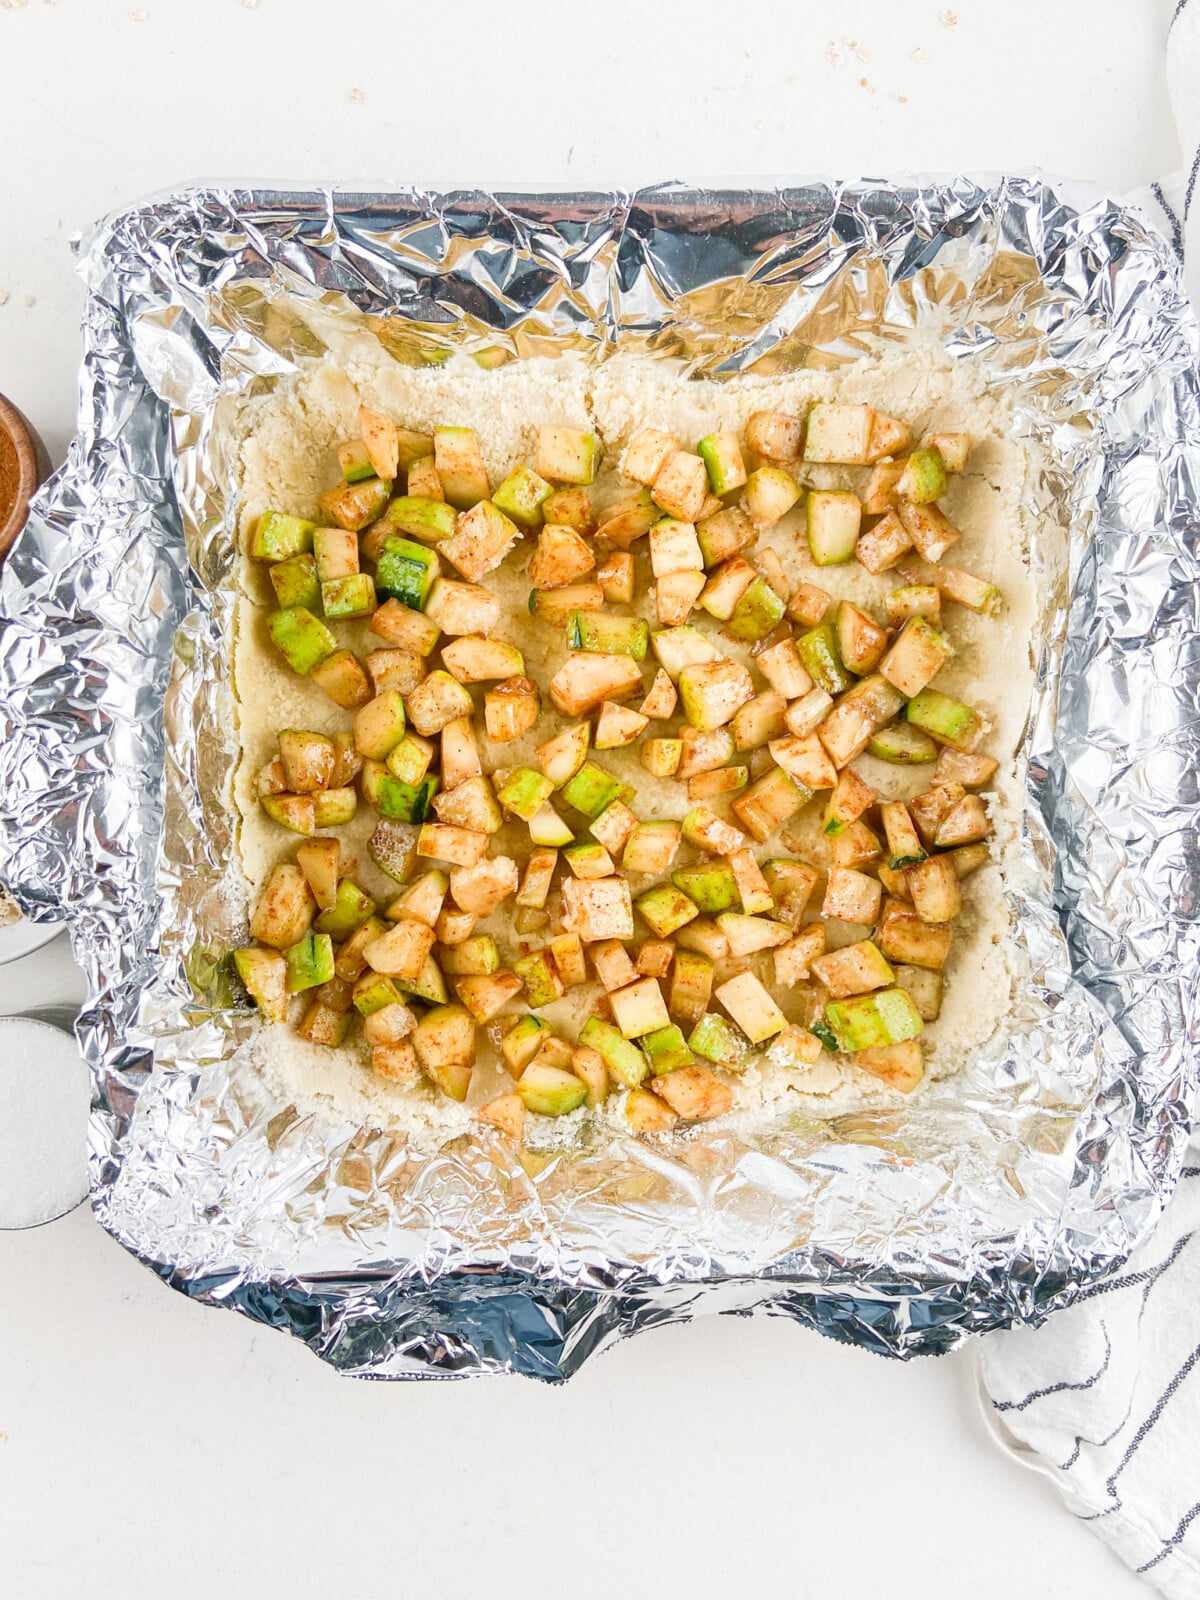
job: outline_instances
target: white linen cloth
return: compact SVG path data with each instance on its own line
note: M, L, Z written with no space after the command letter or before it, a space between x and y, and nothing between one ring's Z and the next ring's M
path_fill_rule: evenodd
M1002 1446L1055 1481L1072 1511L1098 1533L1130 1567L1172 1600L1200 1600L1200 1137L1193 1140L1180 1183L1154 1233L1119 1274L1084 1291L1077 1302L1039 1329L1017 1329L981 1341L979 1369L989 1423ZM1168 85L1184 158L1182 170L1134 197L1182 257L1191 301L1200 309L1200 0L1176 0L1168 40Z

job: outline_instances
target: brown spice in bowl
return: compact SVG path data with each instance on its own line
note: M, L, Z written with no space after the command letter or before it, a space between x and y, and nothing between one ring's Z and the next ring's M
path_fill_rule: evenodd
M17 408L0 394L0 561L4 558L25 524L32 495L49 474L49 461L43 444L36 432Z

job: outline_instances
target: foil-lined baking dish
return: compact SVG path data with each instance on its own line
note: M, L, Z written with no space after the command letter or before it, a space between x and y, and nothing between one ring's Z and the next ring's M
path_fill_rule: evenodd
M80 259L88 289L79 430L67 464L43 492L0 586L0 872L32 917L67 917L91 990L78 1030L96 1079L91 1133L94 1208L106 1229L182 1292L289 1330L342 1371L383 1377L507 1371L560 1379L607 1342L669 1319L761 1308L895 1356L947 1350L975 1331L1040 1318L1121 1261L1153 1222L1178 1172L1194 1088L1200 860L1193 839L1200 737L1196 561L1200 435L1195 328L1169 248L1137 213L1079 185L965 179L732 190L669 186L632 194L505 195L193 189L111 217L85 240ZM1048 572L1015 914L1032 975L1007 1036L901 1111L783 1120L757 1140L703 1128L675 1146L564 1150L532 1165L485 1137L422 1155L389 1136L267 1103L242 1049L255 1021L231 998L221 957L231 938L232 821L219 800L233 755L225 733L235 483L213 421L220 399L275 380L321 349L313 313L374 332L398 361L424 363L460 346L502 361L574 350L599 361L618 349L673 356L704 377L841 362L935 324L947 351L984 359L1048 461L1034 492L1070 516L1068 559Z

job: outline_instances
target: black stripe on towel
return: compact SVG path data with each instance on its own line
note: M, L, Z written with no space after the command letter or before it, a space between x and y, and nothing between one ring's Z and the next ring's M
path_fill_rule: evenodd
M1075 1303L1126 1288L1141 1284L1152 1286L1174 1263L1179 1255L1193 1239L1195 1232L1188 1232L1177 1240L1167 1257L1156 1266L1143 1269L1093 1285L1079 1294Z
M1185 194L1184 213L1184 220L1188 218L1198 174L1200 174L1200 148L1198 148L1191 166Z
M1171 240L1174 251L1179 259L1183 260L1183 240L1180 222L1166 199L1160 184L1156 180L1151 186L1151 191L1160 207L1169 220L1171 228ZM1180 1177L1195 1175L1200 1169L1184 1169Z
M1110 1362L1112 1350L1106 1327L1102 1321L1101 1326L1105 1342L1105 1355L1102 1363L1098 1370L1085 1380L1059 1382L1031 1392L1019 1401L992 1402L996 1412L1022 1411L1038 1400L1057 1393L1086 1391L1095 1385L1106 1372Z
M1178 1546L1186 1535L1191 1524L1200 1514L1200 1503L1194 1504L1180 1521L1172 1535L1164 1542L1158 1554L1136 1569L1138 1574L1142 1574L1152 1569Z
M1149 1435L1179 1388L1200 1360L1200 1345L1197 1345L1170 1381L1149 1414L1139 1427L1120 1461L1106 1482L1106 1492L1114 1498L1114 1503L1106 1509L1080 1520L1088 1521L1101 1519L1114 1511L1122 1508L1122 1500L1115 1487L1117 1479L1125 1469L1134 1455Z
M1170 22L1168 32L1173 27L1189 3L1189 0L1178 0Z

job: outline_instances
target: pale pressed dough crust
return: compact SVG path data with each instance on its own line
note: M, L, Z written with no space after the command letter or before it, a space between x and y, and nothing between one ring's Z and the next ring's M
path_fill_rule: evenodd
M1002 761L992 809L996 862L969 878L947 970L942 1016L924 1034L930 1079L950 1076L1004 1025L1020 970L1002 890L1005 863L1014 857L1022 778L1017 759L1035 680L1032 654L1038 599L1028 557L1034 530L1026 492L1032 463L1002 400L987 391L979 368L929 349L907 348L833 372L808 371L776 379L689 383L663 364L622 357L595 368L574 359L528 361L489 374L464 357L432 370L399 366L369 338L348 342L265 396L242 402L233 425L240 443L240 519L243 538L261 512L272 507L315 518L318 493L336 479L335 446L356 433L360 400L382 409L406 427L429 431L437 423L475 428L493 485L533 452L536 429L547 422L597 430L606 460L595 493L600 502L623 491L613 472L625 439L644 425L668 429L689 445L713 429L739 429L759 409L799 410L818 397L865 401L923 431L969 431L975 442L966 470L953 479L941 504L963 534L948 560L999 586L1006 606L997 620L948 604L942 620L956 652L936 685L982 710L990 728L980 747ZM241 864L253 893L276 862L293 858L297 839L265 818L254 794L254 775L277 753L276 732L290 726L329 732L352 727L352 716L287 667L266 640L265 617L273 595L263 566L242 560L233 662L240 756L234 782ZM425 1145L470 1128L473 1107L511 1086L483 1041L467 1107L426 1088L400 1088L374 1076L360 1034L336 1051L308 1045L282 1024L263 1025L254 1048L272 1092L306 1110L323 1110L352 1122L394 1129ZM735 1123L747 1129L792 1108L819 1117L902 1102L900 1096L857 1068L829 1055L803 1071L771 1063L769 1053L732 1083ZM528 674L544 686L566 654L561 631L534 622L527 609L529 538L484 582L506 601L500 634L523 649ZM878 605L899 580L892 572L875 578L855 563L832 569L812 566L798 516L792 512L758 541L776 550L791 581L813 581L840 598ZM688 808L685 785L649 777L633 748L603 752L604 764L638 791L631 807L644 818L680 818ZM364 888L387 901L397 889L369 860L365 845L377 818L366 803L339 836ZM858 768L885 799L911 796L928 786L930 767L907 770L862 757ZM551 709L521 742L482 748L488 769L526 763L557 720ZM573 1040L597 992L588 984L538 1014ZM823 868L829 860L816 802L783 831L804 841L795 853ZM483 927L496 935L506 965L517 953L509 902ZM382 644L361 624L338 625L341 641L360 653ZM817 488L854 484L849 469L813 467L805 476ZM522 855L529 843L518 823L494 838L492 852ZM638 551L638 606L653 617L645 541ZM830 924L831 945L863 937L863 929ZM757 851L762 860L789 853L777 836ZM770 953L754 962L771 988ZM615 1125L620 1105L612 1103L604 1119ZM777 996L785 1012L797 1010L786 994Z

